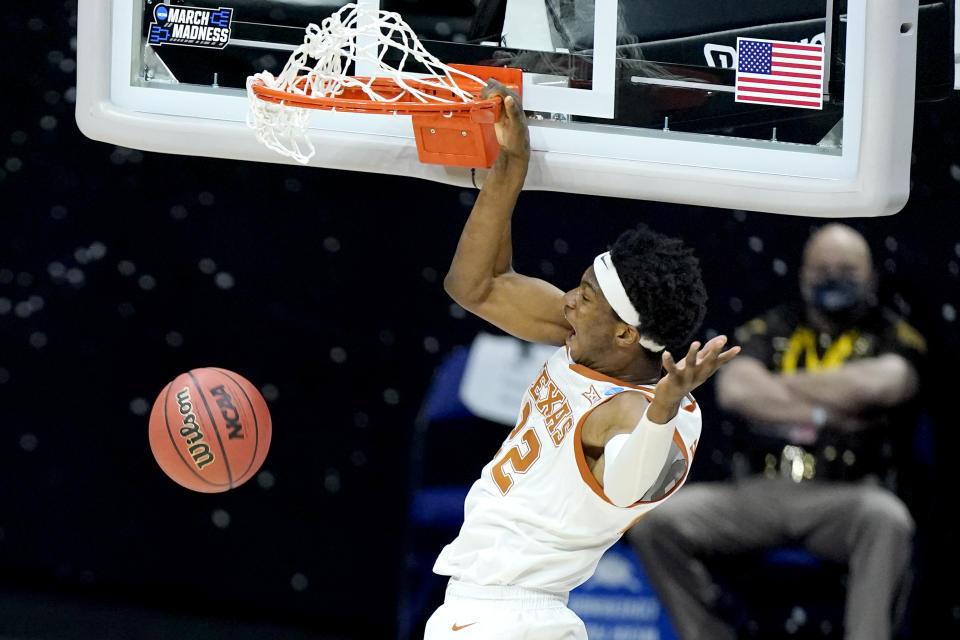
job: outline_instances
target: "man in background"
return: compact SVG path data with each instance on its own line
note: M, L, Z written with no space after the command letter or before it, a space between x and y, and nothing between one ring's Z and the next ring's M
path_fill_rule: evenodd
M858 232L842 224L829 224L813 234L805 248L800 280L802 301L774 308L735 331L743 353L718 374L716 393L720 407L744 419L751 431L751 472L728 483L694 483L633 527L628 535L682 640L735 638L735 631L715 613L712 584L705 558L753 553L785 545L801 546L821 558L848 566L844 627L847 640L880 640L890 638L893 605L909 568L914 524L907 507L885 483L893 472L888 438L914 426L906 411L918 388L918 365L926 349L924 338L901 318L877 305L877 284L868 243Z

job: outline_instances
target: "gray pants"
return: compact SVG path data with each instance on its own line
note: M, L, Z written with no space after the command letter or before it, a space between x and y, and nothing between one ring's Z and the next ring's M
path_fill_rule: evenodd
M733 555L787 545L801 546L825 560L848 565L848 577L844 620L846 640L883 640L891 637L891 614L895 598L909 568L914 523L905 504L891 492L869 483L846 483L814 480L798 484L786 479L757 476L730 483L696 483L688 485L640 520L627 534L682 640L723 640L736 637L733 629L712 612L714 586L702 558L711 555Z

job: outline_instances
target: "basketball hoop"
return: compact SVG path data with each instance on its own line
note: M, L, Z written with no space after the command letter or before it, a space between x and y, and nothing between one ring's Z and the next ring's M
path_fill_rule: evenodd
M444 64L426 51L411 28L396 13L363 8L349 3L318 25L308 25L303 44L295 50L277 78L265 71L248 77L247 86L250 105L247 122L262 144L305 165L316 151L306 133L313 110L411 116L420 162L452 166L491 167L499 149L493 125L500 118L501 98L480 99L486 79L495 78L514 91L521 92L523 71L513 68ZM376 68L377 76L345 75L351 64ZM410 57L427 70L427 74L404 71L404 66ZM402 53L396 68L382 60L391 48Z

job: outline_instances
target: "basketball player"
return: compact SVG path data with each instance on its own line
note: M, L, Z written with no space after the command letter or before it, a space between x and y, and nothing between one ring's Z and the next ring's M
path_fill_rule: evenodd
M526 121L518 96L492 80L483 94L504 97L504 114L496 127L501 149L464 228L444 286L460 305L509 333L525 340L561 345L526 391L516 425L465 499L465 522L457 538L442 550L433 570L450 578L444 603L427 621L425 639L585 640L585 626L566 605L569 591L590 578L602 556L638 518L675 492L686 479L702 425L699 407L689 394L739 351L738 346L722 352L727 338L719 336L702 345L694 341L681 359L675 360L663 345L684 345L704 318L706 297L697 260L681 242L641 228L625 232L585 270L579 286L566 293L544 281L518 274L511 269L511 214L527 173L530 150Z

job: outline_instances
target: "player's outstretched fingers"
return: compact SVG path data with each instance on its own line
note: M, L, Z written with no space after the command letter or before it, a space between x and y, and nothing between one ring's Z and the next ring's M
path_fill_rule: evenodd
M685 358L685 366L690 367L694 367L697 363L697 355L699 351L701 344L699 341L694 341L690 346L687 354Z
M662 365L664 369L669 374L675 372L676 364L671 353L665 350L662 355Z
M722 365L737 355L741 351L741 347L737 345L718 355L718 360Z
M697 361L699 363L715 361L717 358L726 341L726 337L721 335L713 338L706 343L699 353Z

